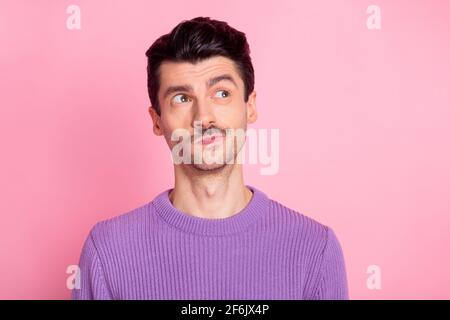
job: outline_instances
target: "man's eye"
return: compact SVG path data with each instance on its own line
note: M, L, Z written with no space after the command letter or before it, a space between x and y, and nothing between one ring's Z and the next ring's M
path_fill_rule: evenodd
M221 98L225 98L229 96L229 92L225 90L220 90L216 92L215 97Z
M182 103L189 102L189 98L184 94L179 94L173 97L173 101L176 103Z

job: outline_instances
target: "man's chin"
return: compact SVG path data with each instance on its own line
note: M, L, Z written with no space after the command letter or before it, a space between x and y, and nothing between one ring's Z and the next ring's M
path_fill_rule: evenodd
M191 165L195 170L205 172L215 172L223 170L227 165L226 163L218 164L217 163L211 164L205 164L207 163L201 164L195 164L195 163Z

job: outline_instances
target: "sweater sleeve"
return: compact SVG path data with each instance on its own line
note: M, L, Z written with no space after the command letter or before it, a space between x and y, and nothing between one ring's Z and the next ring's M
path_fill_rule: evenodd
M105 279L104 272L97 249L94 242L93 231L91 231L88 236L85 242L81 252L79 264L80 278L80 289L72 289L72 300L108 300L112 298Z
M327 241L322 254L322 259L319 274L317 287L315 292L314 299L321 300L349 300L348 291L348 287L345 263L342 249L338 240L333 230L329 227L327 227Z

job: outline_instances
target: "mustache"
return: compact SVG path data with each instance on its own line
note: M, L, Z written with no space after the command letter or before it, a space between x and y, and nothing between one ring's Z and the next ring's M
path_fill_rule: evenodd
M192 136L196 134L199 135L201 134L201 136L208 135L225 135L227 130L229 129L225 128L221 128L214 126L213 127L203 128L201 130L199 129L194 129L194 134L193 132Z

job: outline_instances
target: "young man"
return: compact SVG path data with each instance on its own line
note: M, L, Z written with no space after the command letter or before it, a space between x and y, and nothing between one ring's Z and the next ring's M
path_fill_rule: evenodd
M85 241L80 260L80 288L73 291L73 299L348 299L347 279L342 249L332 229L271 199L258 188L244 184L242 166L237 160L242 144L236 143L237 136L228 133L243 130L257 119L254 76L249 47L244 33L237 31L224 22L200 17L179 24L169 33L156 40L146 53L148 60L148 88L151 104L149 109L155 134L164 137L173 152L175 180L173 188L163 191L148 203L125 214L96 224ZM180 145L180 131L187 139Z

